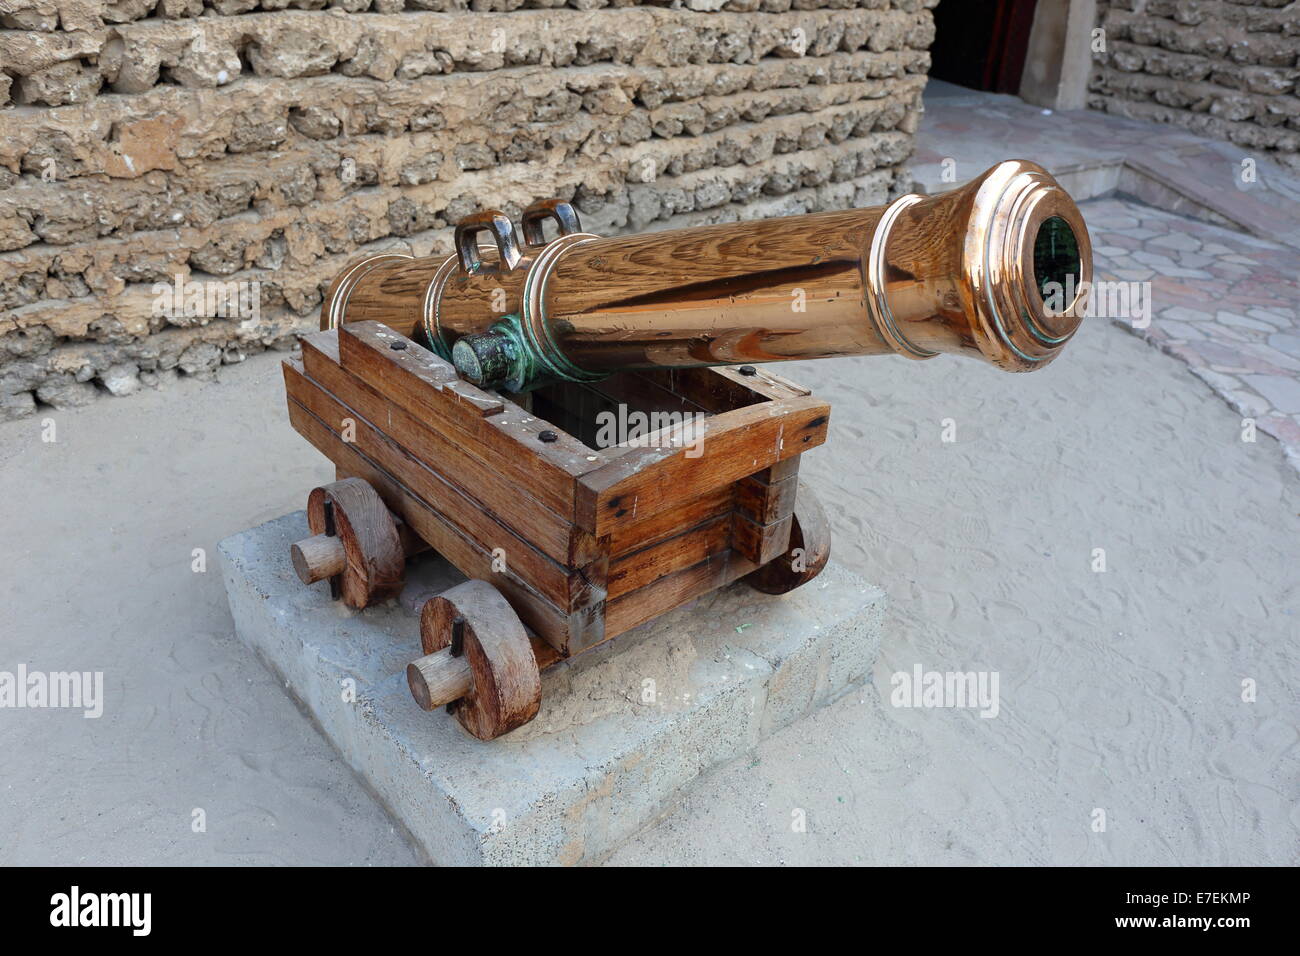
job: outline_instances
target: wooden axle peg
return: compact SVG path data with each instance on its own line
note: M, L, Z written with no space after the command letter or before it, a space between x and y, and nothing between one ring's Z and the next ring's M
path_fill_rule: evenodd
M829 521L817 495L801 480L797 489L788 551L745 577L746 583L763 593L784 594L807 583L820 574L826 565L830 555L831 533Z
M320 534L295 543L290 548L291 558L295 571L304 584L312 584L342 573L346 567L346 551L340 538L326 534Z
M294 543L290 548L291 561L297 574L302 582L309 585L341 574L346 568L346 549L341 538L327 534L320 534ZM408 557L428 549L428 545L410 530L409 526L394 516L403 553Z
M474 688L474 675L469 660L463 656L454 656L449 647L420 658L408 665L408 682L414 698L422 709L431 711L451 703L472 693Z
M295 571L305 584L328 579L334 596L349 606L360 609L397 595L403 587L405 556L425 548L424 543L393 515L371 485L360 478L346 478L312 490L308 502L308 522L313 536L291 545L290 555Z
M541 704L540 666L529 633L506 600L493 586L482 580L469 580L426 602L421 611L421 641L425 656L407 666L407 678L413 697L426 711L450 704L456 717L469 733L481 740L496 738L534 719Z

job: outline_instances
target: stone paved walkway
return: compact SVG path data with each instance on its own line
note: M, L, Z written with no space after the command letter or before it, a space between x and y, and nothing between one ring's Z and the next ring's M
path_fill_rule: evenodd
M1149 321L1134 318L1130 311L1108 317L1180 360L1257 429L1278 439L1289 462L1300 469L1300 178L1261 159L1253 182L1240 181L1242 150L1179 129L1086 111L1054 112L1031 106L1014 97L981 93L931 80L912 168L918 189L928 192L950 189L1010 155L1036 160L1054 173L1083 205L1093 240L1096 279L1140 284L1139 293L1150 306Z
M1300 255L1288 248L1121 199L1107 199L1086 203L1085 214L1093 236L1096 280L1148 282L1153 314L1149 325L1124 315L1111 317L1154 345L1182 360L1245 418L1280 441L1291 464L1300 470L1300 329L1296 307L1300 300Z

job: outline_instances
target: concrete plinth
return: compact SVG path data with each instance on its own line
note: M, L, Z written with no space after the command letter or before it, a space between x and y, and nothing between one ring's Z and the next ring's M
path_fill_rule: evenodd
M867 679L879 646L884 594L833 562L809 585L778 599L738 585L710 594L543 674L541 711L535 721L496 741L479 742L442 711L427 713L417 708L406 687L405 666L420 653L416 611L424 600L464 579L441 559L430 555L412 563L401 600L358 613L330 600L326 582L304 588L289 565L288 546L309 533L300 511L228 538L219 545L230 606L240 638L285 682L287 691L304 705L349 764L363 777L437 864L572 864L598 861L674 804L702 773L753 748L759 740Z

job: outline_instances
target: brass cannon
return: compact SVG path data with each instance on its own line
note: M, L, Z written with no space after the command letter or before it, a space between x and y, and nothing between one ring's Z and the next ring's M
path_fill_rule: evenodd
M831 406L763 366L776 361L896 353L920 360L947 352L970 355L1011 371L1030 371L1049 363L1077 329L1091 275L1089 238L1077 207L1050 175L1030 162L1002 162L963 188L936 197L904 196L883 207L607 238L584 233L570 204L552 199L525 210L518 240L509 217L491 210L459 223L453 254L441 257L373 256L337 276L322 304L321 331L302 338L302 355L283 362L290 421L337 467L338 481L313 490L307 505L312 536L292 546L293 566L305 584L329 580L332 595L360 609L402 591L406 558L431 547L470 580L422 604L419 655L407 669L412 696L427 711L447 704L471 735L490 740L533 719L541 703L541 671L738 579L769 595L785 593L817 577L830 555L830 523L798 472L801 455L825 441ZM655 425L605 441L594 425L638 418Z
M517 391L555 380L596 381L619 369L732 365L895 352L918 360L946 352L973 356L1010 371L1029 371L1048 364L1077 328L1091 274L1091 252L1086 228L1076 204L1044 169L1028 161L1006 161L957 190L931 197L905 195L887 206L608 238L583 233L573 207L554 200L530 206L522 217L522 245L506 215L492 210L464 220L455 231L455 255L420 259L385 254L357 263L336 280L322 305L322 329L353 321L376 320L404 332L414 332L472 383ZM554 219L559 235L547 242L543 224ZM494 246L480 251L478 238L487 233Z

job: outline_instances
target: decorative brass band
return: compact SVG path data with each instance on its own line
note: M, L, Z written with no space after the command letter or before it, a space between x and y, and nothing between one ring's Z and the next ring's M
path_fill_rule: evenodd
M444 339L440 319L440 308L442 293L446 283L460 263L458 253L453 253L444 260L432 277L425 290L421 309L422 323L428 347L445 359L450 359L451 344Z
M899 330L888 299L885 273L887 258L887 246L891 230L902 211L923 199L919 194L908 194L897 199L885 209L873 232L867 265L868 313L882 339L897 353L913 359L922 360L939 355L937 351L922 348L909 341Z
M327 292L323 301L320 316L320 330L334 329L344 321L348 300L357 283L370 271L387 262L413 259L409 254L386 253L369 256L350 265L336 278Z
M596 381L607 376L608 372L589 373L571 362L554 339L546 313L545 296L547 284L554 267L562 256L577 246L597 240L598 236L588 233L571 233L551 241L538 256L529 271L524 283L520 321L523 333L536 356L544 366L550 368L560 377L580 381Z

